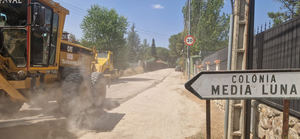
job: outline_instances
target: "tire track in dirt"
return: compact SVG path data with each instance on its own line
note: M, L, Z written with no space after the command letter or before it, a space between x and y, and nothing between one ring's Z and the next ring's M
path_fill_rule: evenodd
M122 99L119 101L120 103L121 104L131 99L144 92L150 89L155 87L159 84L163 82L171 73L169 73L161 79L156 81L147 87L139 91L136 91L138 92L134 94Z

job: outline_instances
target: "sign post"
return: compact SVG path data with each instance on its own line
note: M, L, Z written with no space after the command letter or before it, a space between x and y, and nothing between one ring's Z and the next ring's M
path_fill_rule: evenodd
M201 72L185 84L185 88L199 98L208 100L213 99L249 99L272 98L283 98L284 101L282 136L283 139L288 139L289 123L289 113L290 101L287 99L293 99L300 98L300 91L299 93L300 85L300 69L288 69L286 70L260 70L226 71L207 71ZM210 134L210 129L206 131ZM210 120L210 116L206 118ZM206 106L209 106L208 101ZM210 127L207 123L207 128Z
M300 70L246 70L242 71L209 71L201 72L185 84L186 89L188 90L198 97L202 99L248 99L271 98L275 98L294 99L300 97Z
M211 111L210 100L206 100L206 137L207 139L211 139L211 125L210 127L211 123Z
M193 45L195 42L195 38L191 35L187 35L184 39L184 41L187 46L187 69L188 79L190 79L190 71L191 73L190 69L191 65L190 60L190 48L189 47Z
M283 120L282 135L282 139L288 139L289 125L289 117L290 101L288 100L283 100L284 102L283 116Z

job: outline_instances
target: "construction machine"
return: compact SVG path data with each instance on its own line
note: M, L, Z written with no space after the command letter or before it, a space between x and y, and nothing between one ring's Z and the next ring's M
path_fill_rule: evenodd
M51 97L45 97L51 99L55 99L58 103L60 108L65 111L70 107L75 107L71 104L81 104L80 99L75 99L75 97L84 97L90 103L89 106L95 106L102 107L105 98L106 88L105 80L101 72L96 72L97 54L96 50L72 43L63 38L63 31L65 18L69 11L57 3L51 0L2 0L0 3L0 114L8 114L17 112L24 102L30 102L35 96L39 94L41 88L45 94L52 92ZM44 91L53 89L54 91Z
M120 74L118 70L114 68L113 63L113 52L109 51L106 51L102 52L98 52L97 55L97 60L95 65L98 72L103 73L104 77L106 77L108 83L112 80L119 78Z

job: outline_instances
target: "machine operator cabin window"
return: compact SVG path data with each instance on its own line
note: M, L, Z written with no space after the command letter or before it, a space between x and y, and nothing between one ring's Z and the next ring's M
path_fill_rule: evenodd
M52 24L53 23L51 40L50 55L49 63L50 65L54 65L55 61L57 41L58 30L59 18L58 14L56 13L54 13L53 16L53 20Z
M38 67L47 66L54 63L55 52L55 48L53 48L51 38L54 39L58 39L52 34L53 32L52 27L53 17L53 13L52 9L37 2L34 2L34 5L32 9L33 16L32 17L32 21L31 42L31 56L30 63L31 61L31 66ZM57 33L57 28L56 30L56 35ZM56 41L58 40L54 40L54 42ZM56 26L58 25L57 23ZM56 43L55 46L56 48Z
M26 38L27 30L26 32L27 18L27 0L19 0L19 2L17 3L11 3L8 1L2 1L0 4L0 54L6 57L10 57L13 60L17 67L25 67L27 62L26 61L26 51L27 46L26 41L27 36Z

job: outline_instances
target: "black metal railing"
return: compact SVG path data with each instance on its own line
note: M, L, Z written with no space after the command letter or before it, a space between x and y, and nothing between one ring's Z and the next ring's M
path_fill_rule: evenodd
M262 32L256 34L254 38L254 43L252 52L253 56L252 57L252 65L253 69L277 69L296 68L300 68L300 18L296 18L294 19L266 30ZM259 101L272 107L282 110L283 106L283 99L261 99ZM290 104L291 114L295 116L300 118L300 100L292 100Z

